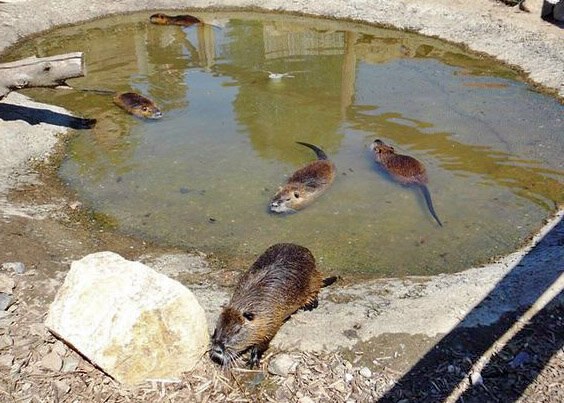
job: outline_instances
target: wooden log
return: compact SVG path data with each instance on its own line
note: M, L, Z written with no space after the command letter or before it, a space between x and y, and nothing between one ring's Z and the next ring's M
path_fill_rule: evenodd
M53 87L64 85L66 79L81 77L86 74L86 70L82 52L76 52L43 58L31 57L10 63L0 64L0 100L11 91L24 88L39 87Z

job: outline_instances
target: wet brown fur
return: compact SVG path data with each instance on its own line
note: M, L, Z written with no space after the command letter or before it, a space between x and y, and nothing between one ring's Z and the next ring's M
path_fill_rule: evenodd
M236 357L247 351L251 352L250 363L257 365L263 352L268 348L270 342L286 319L300 308L311 309L317 307L317 296L324 283L321 273L316 269L315 260L309 249L298 245L286 243L273 245L266 250L240 279L231 299L220 315L212 341L212 358L214 346L224 346L227 361L222 364L227 365Z
M201 22L199 19L193 16L189 15L170 16L160 13L156 13L158 14L151 15L150 20L151 23L159 25L179 25L183 26L195 24Z
M129 113L139 117L150 119L157 119L161 117L162 113L153 101L138 94L129 92L130 93L118 93L115 95L113 100L115 104Z
M400 154L396 154L394 148L385 144L379 140L375 140L373 148L376 158L388 173L397 181L404 184L428 184L428 179L425 167L417 160L410 156Z
M319 159L299 169L290 176L285 185L279 188L272 200L271 204L276 201L290 199L287 203L292 210L299 210L304 208L310 204L327 190L335 179L336 173L336 168L333 162L326 159Z
M396 154L394 148L385 144L380 140L376 140L372 146L376 159L391 177L402 184L409 185L415 185L419 186L424 196L428 208L431 214L440 226L443 226L434 209L429 191L427 187L428 179L424 165L414 158L410 156L400 154Z

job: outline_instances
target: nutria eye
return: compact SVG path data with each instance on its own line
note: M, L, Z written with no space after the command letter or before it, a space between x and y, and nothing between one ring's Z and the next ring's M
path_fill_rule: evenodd
M299 192L294 192L294 196L295 198L299 198L300 197Z
M146 112L147 110L148 112L148 107L145 106L141 109Z
M251 321L255 318L255 314L251 312L245 312L244 314L243 312L243 317L250 321Z

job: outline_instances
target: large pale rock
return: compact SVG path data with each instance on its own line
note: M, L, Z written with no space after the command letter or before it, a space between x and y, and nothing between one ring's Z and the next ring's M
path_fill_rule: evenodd
M46 326L54 333L76 348L81 353L117 380L127 384L135 384L148 379L178 377L182 372L191 370L206 351L209 343L209 335L204 311L194 296L186 287L138 262L131 262L112 252L102 252L89 255L73 263L64 283L51 306L46 321Z

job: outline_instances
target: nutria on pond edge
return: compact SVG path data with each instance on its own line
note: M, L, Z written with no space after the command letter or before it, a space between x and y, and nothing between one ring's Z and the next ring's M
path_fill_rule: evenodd
M336 277L323 278L321 273L316 269L315 258L307 248L292 243L281 243L269 247L240 279L229 302L220 315L212 339L210 358L215 362L225 367L229 366L238 357L247 352L251 353L248 362L251 367L258 366L263 353L268 349L270 342L284 322L295 312L300 309L311 310L318 306L318 294L321 288L330 285L336 281Z
M270 203L270 210L275 213L284 213L293 212L302 209L310 204L327 190L334 180L336 175L336 169L334 163L329 161L326 154L318 147L314 145L302 142L296 142L310 148L316 153L318 160L311 163L299 169L289 178L284 186L280 187Z
M150 22L154 24L161 25L179 25L183 26L195 24L202 22L197 18L190 15L186 15L170 16L162 13L158 13L150 16Z
M377 139L370 147L374 152L375 158L390 176L397 181L405 185L414 185L419 187L422 191L428 208L431 214L440 226L443 226L434 209L429 191L427 187L428 179L424 165L414 158L410 156L400 154L396 154L394 148Z

